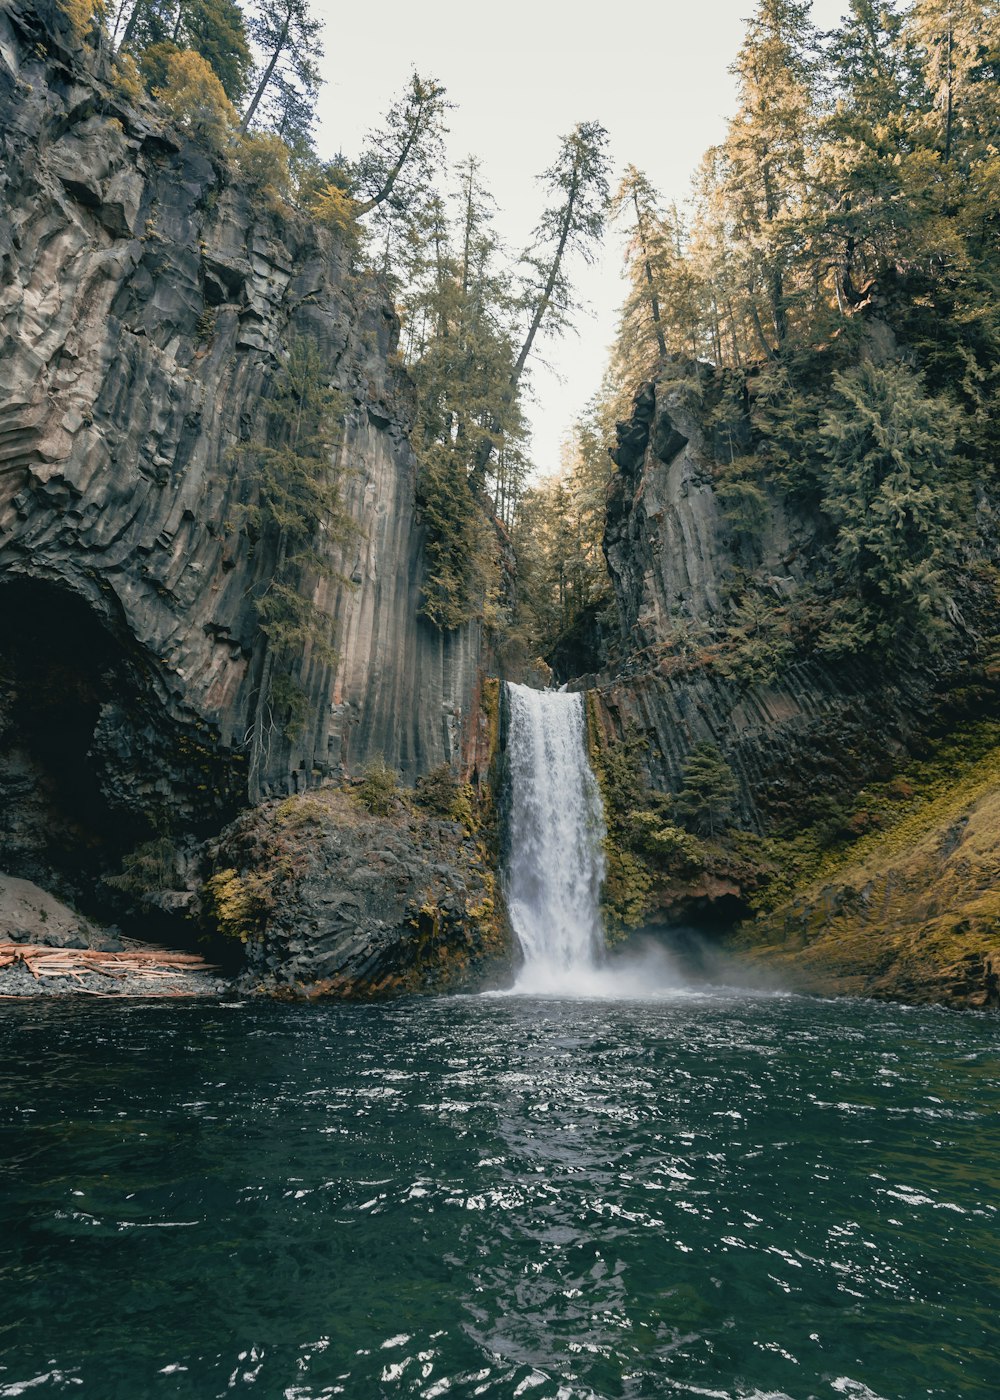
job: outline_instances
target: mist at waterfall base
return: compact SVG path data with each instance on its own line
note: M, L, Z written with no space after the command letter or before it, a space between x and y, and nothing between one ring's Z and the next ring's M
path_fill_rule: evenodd
M699 938L694 930L676 930L686 955L671 953L651 936L633 938L623 949L606 950L599 899L605 874L603 842L606 832L600 791L587 757L583 696L577 692L543 691L508 682L507 758L510 788L504 884L508 911L524 959L511 992L518 995L617 998L694 994L708 983L748 984L747 971Z

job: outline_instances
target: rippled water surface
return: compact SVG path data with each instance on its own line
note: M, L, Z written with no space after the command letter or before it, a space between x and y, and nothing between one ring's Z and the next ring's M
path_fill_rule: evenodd
M4 1004L1 1011L0 1396L79 1393L101 1400L248 1395L263 1397L674 1397L996 1397L1000 1392L1000 1059L996 1018L852 1003L717 995L620 1002L470 998L375 1006Z

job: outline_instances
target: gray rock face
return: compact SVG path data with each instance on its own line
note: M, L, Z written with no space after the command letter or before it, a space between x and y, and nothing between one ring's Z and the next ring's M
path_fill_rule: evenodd
M741 551L714 487L715 446L705 426L705 399L711 372L707 367L684 364L680 376L665 383L643 385L636 396L633 419L619 428L619 444L613 456L619 470L609 496L604 548L618 606L625 651L632 655L668 644L681 628L689 632L692 623L708 627L724 618L728 596L737 575L751 566ZM807 576L815 546L816 520L792 513L784 499L775 491L769 498L765 524L751 564L756 578L778 597L788 597Z
M353 770L379 752L408 779L460 754L480 662L478 629L443 636L417 616L423 568L422 535L414 504L415 463L407 439L413 411L412 389L391 361L397 322L377 286L353 276L333 236L267 201L146 107L122 98L106 55L79 47L53 0L0 5L0 613L57 658L81 628L102 652L102 675L93 679L90 721L78 737L103 803L136 819L156 807L179 814L191 829L211 830L246 797L245 737L253 720L261 662L251 597L274 563L240 525L254 489L248 458L233 449L253 438L280 358L298 335L313 337L350 405L340 450L345 504L358 528L352 545L328 547L343 584L316 584L314 597L336 621L337 666L305 655L299 680L308 697L307 722L298 742L275 739L260 779L264 793L294 791L343 766ZM52 760L29 723L9 720L36 710L37 678L9 658L25 648L7 634L0 638L0 788L46 785Z
M458 824L396 802L388 815L372 816L351 794L328 789L266 804L242 815L223 835L215 853L216 874L205 890L206 916L222 930L246 938L248 967L242 981L247 989L311 996L365 997L408 991L473 989L503 980L512 960L512 941L499 905L494 875L484 846Z
M716 448L704 424L708 368L688 366L664 383L644 385L636 397L634 418L620 427L615 460L618 469L609 494L604 546L619 612L623 663L615 674L593 677L603 725L609 738L634 724L648 737L649 781L660 790L680 788L684 764L695 743L717 744L740 782L739 820L756 831L817 814L813 804L845 797L897 756L930 708L931 677L918 671L893 679L870 675L865 662L831 663L795 655L768 685L739 680L715 664L711 644L725 623L731 595L751 574L756 587L785 600L807 580L818 549L818 521L797 513L776 490L769 496L766 520L751 561L745 555L715 491L713 469Z

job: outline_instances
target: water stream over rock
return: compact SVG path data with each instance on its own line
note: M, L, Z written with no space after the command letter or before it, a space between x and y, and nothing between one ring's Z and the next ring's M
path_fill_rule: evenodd
M603 839L605 830L600 791L588 761L585 742L583 697L578 693L543 691L508 683L510 714L508 752L511 780L511 816L505 888L510 916L525 958L514 991L532 993L572 993L589 991L600 974L604 945L599 900L604 873Z

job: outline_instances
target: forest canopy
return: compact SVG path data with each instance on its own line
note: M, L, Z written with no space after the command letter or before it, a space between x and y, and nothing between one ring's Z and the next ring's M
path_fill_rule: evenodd
M710 425L717 452L717 489L748 558L775 491L810 507L825 541L815 644L833 653L937 641L976 493L992 474L998 443L996 403L1000 365L1000 9L994 0L844 0L844 18L828 33L814 26L808 0L757 0L732 66L737 102L722 141L706 152L688 198L667 197L633 164L612 179L604 127L587 119L553 143L532 242L514 255L501 244L481 162L474 153L452 165L447 158L448 95L438 78L413 71L356 159L316 151L314 108L324 69L320 16L309 0L123 0L95 13L86 0L64 4L85 38L102 25L123 85L154 95L179 125L254 182L266 199L332 227L359 270L375 271L393 297L401 319L400 355L418 390L418 495L428 536L424 613L445 630L475 617L518 635L530 652L550 653L565 637L607 625L609 588L602 547L610 446L640 384L700 365L711 375ZM557 476L533 485L525 409L532 359L546 338L567 330L577 309L573 272L594 255L609 219L623 240L627 291L605 381L569 434ZM748 589L733 605L767 632L769 602ZM518 560L516 596L502 581L512 545ZM877 356L870 340L874 320L892 333Z

